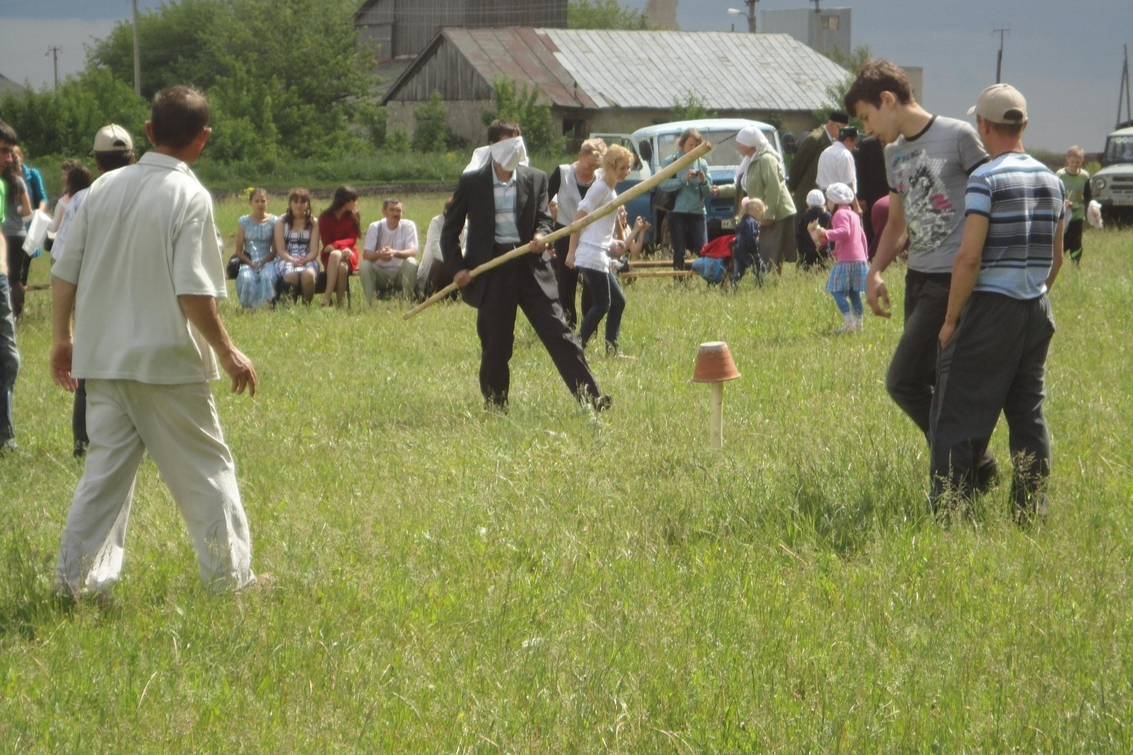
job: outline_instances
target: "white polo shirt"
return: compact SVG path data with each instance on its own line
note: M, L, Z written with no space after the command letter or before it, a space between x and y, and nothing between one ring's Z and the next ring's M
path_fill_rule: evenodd
M856 167L853 156L853 152L841 142L835 141L831 146L824 150L819 159L816 180L817 187L824 192L829 185L839 182L848 185L857 195L857 184Z
M226 298L222 244L215 225L212 198L186 164L170 156L149 152L137 164L107 173L93 183L75 216L51 274L77 286L72 374L86 379L122 379L154 384L186 384L219 378L215 355L201 334L186 319L177 296L192 295Z

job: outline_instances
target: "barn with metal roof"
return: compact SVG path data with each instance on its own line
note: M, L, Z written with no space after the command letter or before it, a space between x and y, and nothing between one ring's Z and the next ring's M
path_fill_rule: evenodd
M539 92L539 103L549 105L565 136L582 136L593 131L631 131L649 124L669 121L675 102L685 103L692 96L717 117L744 117L780 123L784 130L797 132L814 127L814 112L830 105L828 91L848 78L848 71L788 35L704 32L577 30L513 27L484 29L444 28L389 88L381 101L390 109L390 125L400 124L413 133L413 108L438 90L447 104L454 131L474 143L483 139L482 111L492 110L492 82L505 77Z

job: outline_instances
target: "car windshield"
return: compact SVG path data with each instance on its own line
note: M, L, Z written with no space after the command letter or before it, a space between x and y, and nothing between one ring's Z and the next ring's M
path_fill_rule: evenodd
M1133 135L1121 135L1119 136L1112 136L1108 138L1104 155L1103 163L1106 165L1128 163L1133 163Z
M717 131L701 130L702 137L716 145L706 158L711 168L724 168L737 166L742 162L743 158L739 152L734 138L738 132L734 130L725 130ZM658 136L662 162L674 154L677 150L677 141L679 134Z

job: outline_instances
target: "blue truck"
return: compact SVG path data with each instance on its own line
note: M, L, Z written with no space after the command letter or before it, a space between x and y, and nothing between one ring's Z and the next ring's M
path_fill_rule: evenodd
M636 130L632 134L594 133L590 137L602 138L608 145L617 144L629 148L637 157L632 171L616 188L620 194L660 171L666 159L677 151L677 139L687 128L696 128L704 138L716 146L706 157L713 185L719 187L718 194L709 198L706 204L708 233L710 239L733 232L735 227L734 202L734 174L742 159L734 139L739 130L752 124L764 132L772 146L782 155L782 147L778 133L774 126L760 121L741 119L698 119L653 125ZM627 213L630 223L638 216L650 219L654 229L660 228L658 213L653 200L652 191L627 203Z

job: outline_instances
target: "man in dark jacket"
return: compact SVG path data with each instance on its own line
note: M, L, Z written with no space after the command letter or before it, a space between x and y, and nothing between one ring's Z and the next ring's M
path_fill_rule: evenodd
M441 237L441 252L465 302L477 309L477 328L482 350L479 378L481 391L489 407L507 410L510 382L509 362L512 355L517 307L521 308L547 349L565 383L578 400L602 410L610 405L609 397L601 395L576 336L567 325L558 298L556 278L541 238L549 232L553 222L548 210L547 178L544 172L520 164L525 153L518 123L497 119L487 130L492 157L485 166L462 174L445 219ZM528 242L532 242L532 253L508 262L472 279L469 271ZM461 254L459 235L467 221L466 254Z
M791 163L788 184L795 206L800 209L806 207L806 197L810 190L817 188L816 180L819 158L824 151L833 144L841 128L849 124L849 115L842 111L830 112L827 123L811 131L800 140L796 153Z

